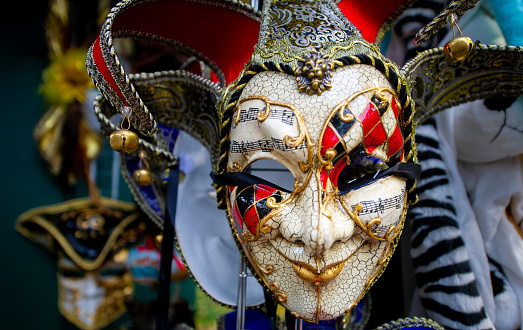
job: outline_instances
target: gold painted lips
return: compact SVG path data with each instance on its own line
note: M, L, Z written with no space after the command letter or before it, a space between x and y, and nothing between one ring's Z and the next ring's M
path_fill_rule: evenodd
M331 264L325 267L319 272L313 267L309 264L297 261L293 261L289 260L291 264L293 269L299 278L309 283L313 283L317 285L328 282L338 276L342 270L346 261L346 260Z

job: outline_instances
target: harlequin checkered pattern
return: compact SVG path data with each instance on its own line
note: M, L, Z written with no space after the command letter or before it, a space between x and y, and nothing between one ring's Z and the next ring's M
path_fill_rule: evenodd
M338 115L334 115L330 121L325 131L322 141L321 155L323 156L327 150L331 148L337 151L338 156L343 150L343 138L357 123L361 124L364 136L363 145L368 155L372 155L381 156L386 162L392 156L401 151L400 159L403 159L403 139L402 132L400 127L402 122L400 108L397 100L393 97L391 103L387 100L381 100L374 94L365 108L362 113L351 121L347 122L342 121ZM352 114L349 109L344 108L344 115Z
M257 184L246 187L238 187L238 192L236 195L236 203L234 203L233 212L233 216L241 230L243 228L243 224L245 224L250 232L255 235L257 226L260 220L267 216L272 209L267 206L267 198L274 197L278 203L281 202L281 194L279 190L269 186L261 184Z

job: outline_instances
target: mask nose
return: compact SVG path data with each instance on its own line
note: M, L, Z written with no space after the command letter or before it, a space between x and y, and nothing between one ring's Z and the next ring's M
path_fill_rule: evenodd
M354 222L345 214L341 211L339 203L335 197L328 198L325 194L320 200L318 184L315 176L313 174L311 179L304 190L296 200L288 219L283 221L289 224L283 227L282 234L287 240L295 242L300 241L317 257L324 255L333 245L337 241L345 242L352 237L354 230Z

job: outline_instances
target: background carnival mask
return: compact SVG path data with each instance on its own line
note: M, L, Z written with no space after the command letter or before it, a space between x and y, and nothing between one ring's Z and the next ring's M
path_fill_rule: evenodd
M420 173L414 139L415 127L427 117L454 104L481 97L486 91L472 88L481 75L494 76L511 67L506 58L521 56L510 49L497 50L477 44L465 60L451 65L452 78L435 80L441 72L450 69L441 48L420 55L400 69L381 55L378 49L386 30L405 8L401 1L383 2L378 13L375 5L351 1L267 1L261 13L237 2L124 1L112 9L98 39L89 50L87 65L91 76L105 98L98 101L96 110L106 134L117 129L110 119L118 112L133 110L129 120L142 135L139 148L155 151L150 161L167 168L174 160L171 149L164 147L164 127L174 127L185 131L201 142L210 152L218 206L227 210L230 225L252 271L274 298L296 317L315 322L336 318L355 306L383 271L398 242L408 204L416 199L412 192ZM187 51L213 71L206 80L198 69L192 73L182 70L127 76L116 55L112 39L121 36L158 42ZM259 164L268 160L276 161L293 176L287 182L278 175L262 177ZM497 58L499 66L482 65L478 59L487 55ZM444 25L440 19L421 37L428 38ZM182 254L188 250L183 241L189 233L178 231ZM510 88L514 94L521 93L521 80L515 79ZM452 11L460 14L471 6L462 3ZM468 95L444 92L466 87ZM196 261L187 263L191 271L201 266ZM175 104L164 101L167 90L170 100L181 100ZM172 21L171 14L175 12L184 16ZM204 290L213 285L199 280ZM503 93L492 86L489 94ZM194 22L196 15L205 26ZM251 306L260 300L251 298Z
M16 228L21 234L58 254L58 306L61 314L70 322L83 329L97 329L109 325L125 312L124 298L133 292L131 274L126 264L129 246L135 243L145 234L146 226L134 205L101 197L102 209L98 208L90 198L72 200L56 205L35 208L24 213L17 219Z

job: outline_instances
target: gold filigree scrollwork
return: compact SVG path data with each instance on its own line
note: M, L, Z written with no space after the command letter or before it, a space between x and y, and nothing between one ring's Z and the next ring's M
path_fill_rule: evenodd
M230 172L241 172L242 170L241 166L237 163L235 162L231 165L233 166L229 166L227 163L227 171Z
M385 235L385 240L387 243L377 263L377 268L373 275L369 277L364 287L368 288L376 280L383 270L388 257L392 254L395 244L396 239L401 231L401 225L392 225L389 229ZM363 294L359 297L362 298Z
M260 270L260 271L266 275L269 275L274 271L274 267L272 265L268 265L264 268L260 266L260 265L256 263L256 264Z
M294 71L299 91L311 95L315 93L321 95L323 91L327 90L331 88L331 81L335 64L330 61L330 55L324 55L316 50L312 50L306 54L304 58L298 60L298 66Z
M268 284L268 288L273 292L275 297L278 302L285 304L287 301L287 297L286 293L282 290L283 291L278 291L279 289L279 287L277 283L276 282L272 282Z
M359 212L364 208L360 202L353 207L353 211L351 211L346 203L343 198L337 198L342 206L356 224L359 227L373 239L381 241L388 241L388 236L390 228L385 237L381 237L377 235L377 233L372 231L372 227L380 225L382 220L378 217L371 220L364 225L359 216Z
M233 121L236 126L239 124L241 116L241 108L239 104L237 105L236 105L233 111L233 112L237 113L236 114L234 118Z
M318 196L320 203L320 213L324 215L329 219L333 218L332 217L332 213L331 211L327 209L328 202L332 199L339 195L339 191L337 189L330 191L326 191L322 189L321 178L321 169L324 167L322 166L319 171L316 171L316 179L318 187ZM328 186L327 189L329 188Z
M399 226L394 225L390 227L385 235L385 239L387 242L387 244L383 252L378 261L378 265L382 265L385 263L386 259L392 252L394 245L394 243L401 230L401 226Z
M280 291L275 293L275 297L277 300L279 302L284 304L287 303L287 296L285 292L284 291Z

